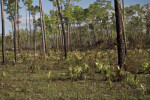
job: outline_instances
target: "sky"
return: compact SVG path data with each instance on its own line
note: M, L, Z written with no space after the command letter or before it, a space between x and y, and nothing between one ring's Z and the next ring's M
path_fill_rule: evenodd
M25 29L26 23L26 16L25 7L24 7L22 2L18 3L21 5L22 9L20 11L20 15L22 15L22 18L20 19L21 23L20 25L20 29L23 29L21 28ZM144 5L148 3L150 4L150 0L124 0L125 2L125 6L128 6L138 4ZM53 7L52 3L48 0L42 0L43 5L43 9L44 13L48 14L51 8L52 10L53 8ZM97 0L82 0L79 2L75 2L75 5L78 5L84 8L86 8L91 4L95 2ZM7 35L9 32L9 30L12 31L12 26L10 22L8 21L10 20L7 20L8 15L5 13L5 30ZM33 5L39 5L39 0L33 0ZM2 28L1 23L1 13L0 16L0 34L1 32L1 26ZM36 18L39 18L40 14L38 13L36 16ZM112 5L114 5L114 1L113 3L114 0L110 0L112 1ZM1 8L0 10L1 12Z

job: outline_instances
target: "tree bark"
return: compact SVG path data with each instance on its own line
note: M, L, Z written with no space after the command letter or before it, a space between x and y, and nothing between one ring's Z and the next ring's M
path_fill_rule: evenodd
M28 28L27 15L27 6L26 9L26 28L27 40L27 49L29 46L29 39Z
M42 9L41 2L43 1L39 0L40 10L40 15L41 27L42 39L42 45L44 57L46 56L45 51L45 45L44 34L43 27L42 14Z
M124 35L123 31L123 27L122 16L121 7L120 0L114 0L115 4L115 10L116 22L117 36L117 40L118 54L118 64L120 68L123 68L124 66L124 44L123 41L124 43L123 38L123 33Z
M18 29L18 49L20 54L20 35L19 22L19 9L18 12L18 18L17 16L18 20L17 22L19 23L17 23Z
M47 47L46 36L45 23L44 14L43 16L44 11L43 13L42 1L41 0L41 5L42 17L43 27L44 37L45 47L45 51L47 54Z
M17 31L16 30L17 18L17 5L18 7L17 3L18 5L18 0L15 0L15 14L14 27L14 54L15 64L17 61L17 56L16 43L16 35Z
M33 34L34 32L34 40L33 38L34 46L34 55L36 52L36 26L35 19L35 15L33 15L33 20L34 30Z
M69 9L68 7L69 11L68 20L67 27L68 32L67 30L68 35L67 33L68 37L68 49L69 51L70 43L70 4L71 0L69 0L68 3Z
M91 43L90 35L89 28L89 23L87 23L87 32L88 44L88 49L90 47Z
M12 32L14 32L14 18L11 19L12 23L11 21L12 25Z
M59 26L60 24L58 16L58 12L56 15L57 19L57 25L59 34L58 35L58 49L60 49L61 45L62 38L61 37L61 31ZM57 10L57 9L56 8L56 10Z
M30 18L31 12L29 10L29 21L30 33L30 51L32 48L31 40L32 42L31 37L31 30L32 32L31 27L31 19Z
M60 5L58 0L55 1L57 1L57 5L60 17L62 29L64 40L64 48L65 58L67 58L66 43L66 36L64 27L63 18L60 8Z
M1 0L1 9L2 23L2 55L3 59L2 64L5 64L5 26L4 13L4 4L3 0Z
M123 21L123 32L124 30L123 34L124 33L123 35L125 44L125 55L127 55L127 43L125 30L125 11L124 4L124 0L122 0L123 13L123 18L122 16L123 20L122 23Z

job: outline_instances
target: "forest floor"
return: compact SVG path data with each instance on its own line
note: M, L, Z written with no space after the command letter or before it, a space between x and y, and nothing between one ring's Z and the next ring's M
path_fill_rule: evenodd
M117 77L116 75L117 67L117 50L100 50L95 50L81 52L79 51L69 52L68 55L68 59L64 60L62 56L61 52L57 52L49 51L48 55L45 61L41 54L23 53L17 55L18 57L18 63L14 65L13 56L13 52L6 52L6 65L0 65L0 100L150 100L150 49L140 50L136 49L128 51L128 55L126 65L129 69L128 72L123 72L124 78L120 81L116 81ZM97 62L100 65L104 65L100 72L97 66ZM72 70L81 69L81 74L73 72ZM105 66L109 66L109 70L107 74L105 73L106 69ZM142 66L146 66L147 62L149 67L144 69ZM87 70L83 71L86 66Z

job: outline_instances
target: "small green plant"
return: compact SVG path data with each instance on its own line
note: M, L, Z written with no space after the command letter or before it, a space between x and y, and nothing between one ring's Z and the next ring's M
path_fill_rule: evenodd
M27 92L27 88L23 88L22 87L21 92Z
M146 71L148 69L149 65L148 63L144 63L143 65L142 63L142 67L143 71Z
M89 70L89 66L88 65L84 63L82 66L84 72L87 72Z
M127 72L126 75L126 80L129 81L131 77L131 73Z
M19 60L18 61L19 64L23 63L23 59L21 59Z
M50 79L51 77L51 70L48 74L47 78Z
M6 77L6 72L3 71L2 73L2 77Z
M74 68L74 72L76 77L79 78L81 78L82 72L83 72L82 67L78 66Z
M104 74L106 78L107 81L110 76L110 67L109 66L105 66Z
M124 67L123 69L122 67L119 71L119 74L123 76L125 75Z
M109 84L111 88L112 86L112 81L110 79Z
M74 81L79 79L82 78L83 70L83 68L79 66L73 67L71 64L69 67L69 76L72 78L70 79Z
M133 83L137 86L139 82L139 80L137 76L135 75L133 79Z
M136 86L138 85L139 81L139 79L137 79L134 81Z
M103 66L102 62L101 64L97 59L95 63L98 69L99 70L97 71L101 73Z
M144 96L146 90L144 86L142 84L140 85L141 87L141 91Z
M38 72L41 68L40 66L37 66L37 67Z

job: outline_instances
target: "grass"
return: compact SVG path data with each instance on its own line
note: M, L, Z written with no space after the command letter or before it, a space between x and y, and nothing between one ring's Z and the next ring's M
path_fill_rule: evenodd
M32 54L21 53L18 57L19 60L23 58L23 62L13 65L13 52L6 52L7 65L0 65L0 100L27 100L31 99L38 100L47 100L45 99L54 100L138 100L150 100L150 72L148 68L144 73L141 67L143 63L150 63L150 49L144 50L140 50L134 49L136 50L128 50L127 65L129 65L129 72L131 73L131 77L128 82L126 79L119 82L113 81L116 77L113 76L116 74L117 64L117 50L96 50L81 52L77 51L69 52L69 56L67 60L63 60L61 52L57 52L49 51L49 55L45 61L41 59L43 59L41 55L37 53L36 59L34 59L34 55ZM68 69L70 65L74 66L74 67L78 66L82 66L85 62L89 67L89 72L85 74L86 78L79 79L75 81L72 81L69 75L69 71ZM109 81L105 81L105 76L103 72L99 74L95 62L97 60L98 60L105 65L109 65L111 69L111 77ZM135 74L138 78L138 84L135 84L134 79ZM143 95L141 90L141 83L144 87L145 91ZM141 73L139 75L139 72L143 72Z

